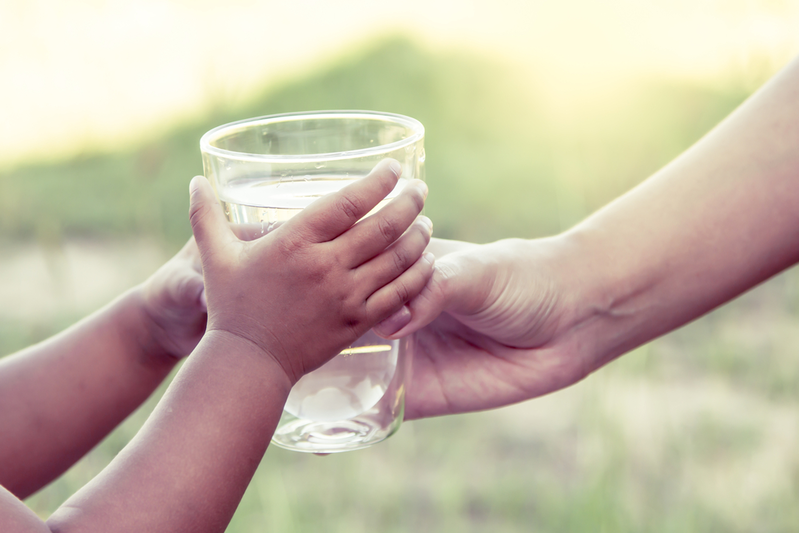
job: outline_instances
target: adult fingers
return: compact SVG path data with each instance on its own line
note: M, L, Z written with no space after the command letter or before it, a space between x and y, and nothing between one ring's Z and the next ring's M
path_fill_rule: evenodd
M425 183L419 180L413 180L402 189L399 194L378 211L359 222L341 237L347 245L348 254L345 260L350 267L354 268L376 257L399 238L410 226L422 210L427 193L427 187ZM432 230L432 223L428 229Z
M297 215L283 225L285 231L295 231L300 230L307 239L313 242L327 242L339 236L378 205L394 189L401 173L401 167L396 160L387 159L378 163L367 176L335 192L319 198Z
M435 260L432 254L426 253L401 275L390 283L373 293L366 301L367 316L378 321L384 320L393 314L401 310L404 304L420 293L432 275Z
M190 208L189 213L192 229L197 245L201 254L222 247L236 239L227 221L208 181L203 176L195 176L190 183Z

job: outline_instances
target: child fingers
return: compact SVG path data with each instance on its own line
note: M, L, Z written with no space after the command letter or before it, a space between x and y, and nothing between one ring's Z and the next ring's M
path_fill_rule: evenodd
M449 273L445 273L450 269L443 268L442 263L447 257L436 261L432 276L421 292L410 300L404 307L377 325L373 329L376 334L387 339L397 339L411 334L432 322L446 307L448 302L446 291L444 287Z
M431 253L425 253L409 268L394 280L380 288L366 299L366 311L370 321L374 324L386 319L401 309L409 301L421 292L432 275L435 260Z
M284 225L293 229L302 228L302 233L313 242L327 242L337 237L366 215L393 190L401 173L401 167L396 160L387 159L378 163L368 175L334 193L329 194L315 201Z
M381 253L369 261L359 266L355 271L357 283L368 294L387 284L398 277L413 265L423 254L432 234L432 223L426 216L419 216L407 231L390 246Z
M195 176L190 183L190 204L189 217L197 246L201 254L206 250L217 248L236 238L232 232L212 189L208 181L203 176Z
M422 210L427 192L427 186L421 180L413 180L407 184L397 196L375 213L358 223L341 237L342 241L346 242L348 253L345 262L354 268L368 261L377 256L404 234ZM428 224L431 232L432 226L428 218L423 218Z

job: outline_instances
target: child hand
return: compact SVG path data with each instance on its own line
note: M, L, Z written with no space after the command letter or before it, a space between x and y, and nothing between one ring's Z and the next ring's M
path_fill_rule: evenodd
M141 287L143 306L154 341L167 353L175 357L183 357L192 351L204 333L207 319L203 279L198 250L193 236L177 254L152 275Z
M192 179L190 216L202 263L208 306L208 332L232 336L252 343L281 366L291 383L324 363L420 292L432 274L433 255L423 253L431 235L432 225L427 217L419 217L427 190L423 182L414 179L397 196L376 213L362 220L396 185L401 169L395 161L387 160L378 164L368 176L336 193L321 198L272 232L257 240L243 241L236 236L225 218L208 182L200 176Z

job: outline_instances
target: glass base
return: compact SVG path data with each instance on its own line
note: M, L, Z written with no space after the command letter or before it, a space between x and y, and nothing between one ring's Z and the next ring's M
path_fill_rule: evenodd
M402 421L402 416L396 418L388 427L382 426L374 420L366 417L333 422L321 422L295 418L288 413L284 413L284 420L287 416L295 419L289 422L282 420L272 439L272 443L277 446L289 450L310 453L335 453L365 448L382 441L389 437L397 431Z

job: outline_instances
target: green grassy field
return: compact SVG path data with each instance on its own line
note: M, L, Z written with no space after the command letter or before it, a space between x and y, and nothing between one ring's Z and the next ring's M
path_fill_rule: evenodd
M215 110L189 124L181 124L165 136L114 154L89 153L59 164L25 166L0 174L0 220L5 238L35 238L46 241L72 235L110 236L147 234L178 244L190 234L186 216L188 180L202 171L198 137L215 125L243 118L290 111L322 109L370 109L400 113L418 118L426 126L426 171L431 191L427 211L435 223L437 236L484 241L510 236L532 237L551 234L567 227L649 175L706 132L747 95L733 85L723 90L655 82L601 104L568 127L553 118L534 81L516 74L511 66L467 55L434 55L398 37L346 58L328 69L265 91L263 95L240 108L230 109L221 102Z
M799 406L799 327L799 274L790 271L694 324L627 355L576 386L546 398L497 411L407 423L389 441L362 452L320 457L269 449L228 531L344 532L593 531L620 532L789 532L799 524ZM46 246L68 238L119 239L145 236L172 250L189 236L187 187L190 177L201 172L198 139L208 128L231 120L280 112L319 109L373 109L412 115L426 124L426 175L431 190L426 212L434 221L437 236L485 242L507 236L534 237L557 233L637 183L693 143L749 94L733 79L715 86L693 86L660 79L639 86L564 125L548 106L535 81L517 74L510 65L464 54L437 55L398 37L346 57L326 69L269 89L246 105L233 109L222 102L208 115L178 126L166 136L116 153L91 153L56 164L22 166L0 175L0 225L5 240L34 240ZM109 462L133 435L157 400L158 394L62 478L27 501L43 517ZM48 335L77 318L68 314L48 324L0 323L0 353L7 353Z

